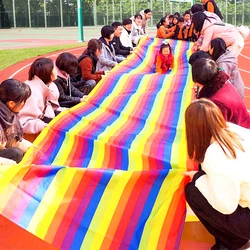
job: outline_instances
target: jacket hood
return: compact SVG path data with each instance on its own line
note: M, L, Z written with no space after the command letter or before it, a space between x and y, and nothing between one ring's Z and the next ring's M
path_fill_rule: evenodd
M15 114L8 108L6 104L4 104L1 100L0 103L0 116L1 120L3 120L7 123L5 124L9 124L9 126L11 126L13 122Z
M69 77L69 76L67 73L66 75L56 66L57 71L57 75L61 77L62 78L66 79L66 81Z
M219 57L216 61L217 64L224 63L231 63L237 65L238 63L238 61L237 57L234 56L231 51L227 50L226 52Z
M203 98L208 98L212 96L228 82L229 77L225 72L221 71L219 71L215 78L210 81L211 82L206 83L206 85L203 85L203 87L200 91L198 95L198 99Z
M8 140L16 139L17 141L21 141L23 133L19 122L16 114L9 109L1 100L0 102L0 125L5 132L4 132L7 139Z

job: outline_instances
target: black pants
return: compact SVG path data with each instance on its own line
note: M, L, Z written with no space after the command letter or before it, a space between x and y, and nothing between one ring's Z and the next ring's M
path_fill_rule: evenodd
M51 118L44 116L46 117L43 117L42 121L46 122L44 123L48 123L54 118ZM56 117L58 114L60 114L60 111L54 111Z
M0 157L1 157L13 160L17 162L18 163L22 160L23 156L23 152L18 148L14 147L10 148L2 149L0 151Z
M212 207L200 192L193 182L190 182L185 189L186 199L189 205L192 209L201 222L206 228L216 239L216 243L225 247L231 250L235 250L243 246L247 243L250 238L250 208L243 208L239 206L233 214L226 215L219 212Z

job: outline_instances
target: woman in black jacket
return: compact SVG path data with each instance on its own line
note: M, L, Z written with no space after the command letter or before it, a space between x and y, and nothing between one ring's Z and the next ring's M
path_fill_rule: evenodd
M61 107L65 107L69 108L83 101L86 97L83 92L82 92L72 85L70 81L70 75L74 75L76 73L78 65L78 61L76 57L73 55L67 52L66 52L59 55L56 61L57 73L57 79L54 81L58 88L59 92L59 103Z

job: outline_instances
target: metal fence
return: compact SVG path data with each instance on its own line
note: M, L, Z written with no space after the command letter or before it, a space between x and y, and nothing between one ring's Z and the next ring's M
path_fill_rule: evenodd
M0 28L19 27L58 27L77 26L77 0L0 0ZM137 13L143 9L150 8L153 12L153 16L150 25L153 26L167 13L183 12L191 7L191 3L186 0L182 0L182 2L158 0L93 0L91 1L83 0L83 25L86 26L105 25L110 24L114 21L120 21ZM242 24L246 25L250 25L250 0L215 0L224 17L224 21L236 25ZM194 3L200 3L200 0L195 0Z

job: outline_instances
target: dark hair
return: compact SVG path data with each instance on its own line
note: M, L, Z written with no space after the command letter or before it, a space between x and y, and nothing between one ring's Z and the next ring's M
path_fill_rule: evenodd
M218 69L217 65L214 60L206 58L200 58L195 61L192 66L192 75L193 81L203 85L207 85L216 77L218 73Z
M169 14L169 18L174 18L174 15L172 13L170 16Z
M51 74L53 70L54 66L54 63L52 59L48 58L37 58L32 64L29 70L28 75L29 75L28 79L31 80L36 76L38 77L46 84L50 83L52 79L51 78Z
M212 59L216 61L219 57L227 51L227 49L225 41L221 38L216 38L212 40L210 45L213 49L213 53L211 55Z
M88 42L88 46L87 48L83 53L78 59L78 63L79 62L84 58L85 58L85 55L87 55L94 59L97 63L98 59L95 53L97 49L101 50L102 48L102 42L98 39L92 39Z
M191 16L190 10L189 12L188 10L184 12L183 15L184 16L187 14Z
M101 35L103 38L110 39L110 37L114 32L114 27L107 25L105 26L103 26L101 30Z
M145 9L144 12L146 14L152 12L150 9Z
M26 84L18 80L14 79L10 79L3 81L0 85L0 98L2 102L6 104L7 102L12 101L16 103L18 107L24 100L25 103L28 98L29 98L31 94L31 90L29 86Z
M175 12L174 15L180 17L181 16L179 12Z
M130 24L132 24L132 20L129 18L125 18L127 19L124 19L122 23L124 26Z
M142 15L140 14L136 14L134 17L134 19L137 19L139 16L141 20L142 19Z
M179 17L178 20L178 24L180 22L184 22L184 18L183 17Z
M174 15L173 19L173 23L176 18L177 22L178 24L178 16Z
M209 20L207 21L211 22L209 18L202 12L198 12L194 14L192 18L192 23L193 21L195 31L197 32L201 32L203 25L205 20Z
M97 49L100 49L101 51L102 47L102 42L98 39L93 39L89 40L87 48L84 52L84 54L95 53Z
M58 68L58 69L63 71L70 75L75 75L77 71L78 64L78 60L77 59L73 54L66 52L64 52L59 55L56 60L56 65Z
M165 48L169 48L170 54L172 53L172 49L169 43L162 43L160 47L160 51L159 49L160 53L162 53L162 50Z
M194 4L191 8L191 12L194 14L198 12L204 12L205 10L203 5L201 4Z
M115 21L117 22L113 22L111 26L115 28L113 29L117 29L117 27L122 26L122 23L120 22Z
M193 65L195 61L201 58L210 58L210 57L209 53L206 52L202 50L201 50L194 52L190 57L188 62L189 62L190 65Z
M164 16L166 17L162 17L160 21L156 24L156 28L159 29L161 25L162 25L166 22L166 18L168 17Z

